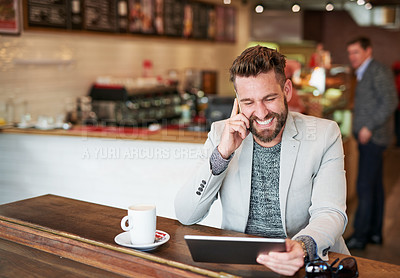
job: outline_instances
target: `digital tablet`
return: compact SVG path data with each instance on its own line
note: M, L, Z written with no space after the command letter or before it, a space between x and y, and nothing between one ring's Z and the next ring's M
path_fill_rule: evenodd
M232 264L257 264L256 259L260 253L267 253L271 251L286 251L285 239L258 238L248 237L235 237L213 236L185 235L184 238L189 248L193 260L197 262L227 263Z

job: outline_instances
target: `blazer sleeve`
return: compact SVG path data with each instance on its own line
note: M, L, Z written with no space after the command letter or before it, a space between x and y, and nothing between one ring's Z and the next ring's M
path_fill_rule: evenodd
M348 221L346 213L346 182L344 166L344 155L341 137L340 130L336 123L332 122L327 128L324 137L324 147L322 156L318 170L313 180L311 200L311 205L309 208L310 219L308 225L297 233L294 237L295 238L301 235L307 235L312 237L317 245L317 252L319 257L326 260L328 250L338 250L336 244L342 240L342 236Z
M178 192L175 198L175 213L177 218L182 224L187 225L195 224L203 220L207 216L211 206L218 197L218 193L225 177L227 170L226 170L217 176L213 175L210 166L210 157L212 152L219 143L220 136L217 131L216 125L213 124L203 147L203 156L199 161L196 168L196 172L193 175Z

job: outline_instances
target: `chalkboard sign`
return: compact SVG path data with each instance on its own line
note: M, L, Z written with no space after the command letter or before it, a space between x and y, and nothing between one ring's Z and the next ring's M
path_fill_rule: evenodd
M83 28L83 1L79 0L73 0L71 1L67 1L68 3L68 18L67 16L68 22L68 28L78 30Z
M86 30L116 32L116 0L84 0L84 27Z
M216 24L217 24L216 19L216 12L215 7L212 7L208 9L208 38L215 41L217 29Z
M193 38L200 39L209 39L208 28L209 30L210 16L210 11L213 7L209 5L202 3L193 3Z
M117 4L117 28L118 32L122 33L126 33L128 30L129 21L128 14L129 11L128 6L128 1L126 0L118 0L116 4Z
M27 16L29 26L49 27L62 28L67 28L67 9L66 0L29 0L27 5L28 13L28 18Z
M184 9L184 5L183 1L177 0L164 0L164 20L165 34L171 36L177 36L181 37L183 34L183 27Z
M235 40L235 35L236 13L235 9L231 7L225 7L225 14L224 21L225 19L224 34L224 41L230 42L234 42Z
M215 10L216 12L216 35L215 39L218 41L234 42L235 40L235 29L236 13L234 8L225 6L216 6Z

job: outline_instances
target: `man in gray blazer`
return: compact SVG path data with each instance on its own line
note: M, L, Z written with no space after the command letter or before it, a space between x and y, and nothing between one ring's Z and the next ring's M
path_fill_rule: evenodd
M347 244L350 249L363 249L368 242L378 244L382 243L382 233L384 202L382 167L383 163L383 153L393 138L394 121L393 117L397 104L396 90L392 71L372 58L372 48L370 40L364 37L360 37L348 42L347 49L350 62L355 71L358 80L355 93L353 120L353 133L358 142L359 156L359 164L357 184L358 204L354 222L354 234L347 240Z
M260 255L256 260L279 274L293 275L308 259L312 260L318 257L327 260L327 250L348 254L342 235L347 224L346 207L346 184L344 168L344 157L340 130L335 122L288 111L288 103L292 94L292 82L284 76L285 58L279 52L265 47L256 46L247 49L235 60L230 70L231 78L237 94L230 118L213 124L204 148L208 155L200 162L198 169L191 180L178 192L175 201L176 216L181 223L188 225L197 223L206 217L213 202L219 197L221 201L223 212L222 228L267 237L286 238L286 252L272 252Z

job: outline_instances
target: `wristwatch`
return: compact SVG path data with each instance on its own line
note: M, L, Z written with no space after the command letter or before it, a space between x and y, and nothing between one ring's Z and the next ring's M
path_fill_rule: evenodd
M304 264L307 264L310 260L309 261L309 256L306 246L304 242L300 240L297 241L300 243L300 244L303 250L304 254L303 259L304 257Z

